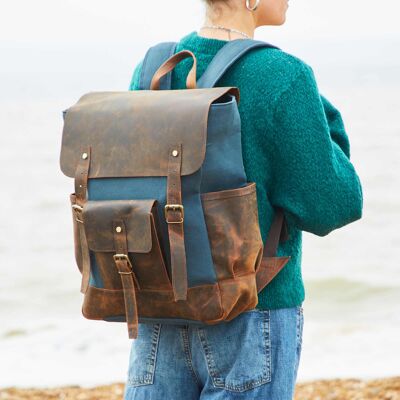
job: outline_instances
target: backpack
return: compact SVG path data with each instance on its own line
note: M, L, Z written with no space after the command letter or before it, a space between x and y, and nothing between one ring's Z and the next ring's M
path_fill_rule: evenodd
M215 87L217 81L232 64L251 49L262 47L276 47L264 42L244 38L229 42L217 53L200 79L196 80L196 56L187 49L175 53L176 43L164 42L151 47L147 52L142 65L139 91L91 92L83 95L76 104L63 111L64 122L60 160L61 171L75 180L75 190L70 196L72 211L76 263L82 275L81 291L84 295L82 313L86 319L127 322L129 338L136 339L138 335L138 323L211 324L224 323L257 306L259 293L289 261L290 256L276 257L278 243L288 238L283 211L276 207L265 247L260 233L255 182L247 182L242 156L240 115L238 110L239 90L234 87ZM187 89L171 90L171 72L182 59L193 58L193 65L187 77Z

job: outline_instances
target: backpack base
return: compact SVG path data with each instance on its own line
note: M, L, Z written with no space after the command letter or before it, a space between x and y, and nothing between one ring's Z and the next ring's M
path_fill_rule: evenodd
M241 313L255 308L258 302L258 292L256 272L230 279L221 280L214 284L194 286L188 289L187 301L174 301L172 290L137 290L136 296L139 318L139 323L162 323L204 325L210 325L232 320ZM123 288L114 290L97 288L90 285L85 295L82 311L83 316L88 319L121 322L126 322ZM288 261L287 257L277 257L275 262L277 269L281 269L284 264ZM273 280L273 268L268 268L268 280Z

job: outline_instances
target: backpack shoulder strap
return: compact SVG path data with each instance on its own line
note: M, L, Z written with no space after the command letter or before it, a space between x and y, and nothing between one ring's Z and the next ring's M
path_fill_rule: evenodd
M277 251L279 243L288 240L288 232L286 222L283 211L280 207L275 210L274 216L263 251L263 256L259 266L256 272L257 290L259 292L272 280L287 263L291 257L277 257ZM217 82L223 75L238 59L251 50L257 48L271 48L280 49L273 45L263 41L258 41L250 39L239 39L230 41L221 48L214 57L203 74L197 82L197 88L207 88L214 87Z
M139 90L149 90L151 81L154 74L163 62L165 61L174 54L177 43L175 42L163 42L155 45L149 48L143 60L141 70L139 84ZM170 72L160 80L160 89L169 89L171 86L171 72Z
M203 74L197 82L197 87L200 88L214 87L217 82L227 70L231 66L246 53L255 48L259 48L263 47L280 49L279 48L266 42L250 39L238 39L230 41L221 48L214 57Z

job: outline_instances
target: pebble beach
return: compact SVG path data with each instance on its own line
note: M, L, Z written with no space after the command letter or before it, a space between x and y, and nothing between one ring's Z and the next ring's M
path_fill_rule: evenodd
M372 380L359 380L355 379L337 380L321 380L301 383L297 384L295 400L400 400L400 376L396 377ZM7 388L0 391L0 400L23 400L27 399L32 400L123 400L124 385L121 383L104 386L99 386L92 388L82 388L78 386L73 386L50 389L27 389Z

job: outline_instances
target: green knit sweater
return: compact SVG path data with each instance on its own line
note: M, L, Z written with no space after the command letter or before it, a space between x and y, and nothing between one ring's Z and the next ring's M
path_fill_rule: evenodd
M259 293L258 309L270 309L292 307L302 304L305 296L301 268L302 244L302 230L323 236L362 217L363 197L361 183L350 160L350 145L340 113L328 100L319 93L312 68L299 58L278 49L261 48L252 50L235 63L218 82L217 86L234 86L240 89L239 111L241 116L243 161L248 180L256 182L260 228L264 243L272 221L274 205L283 208L291 238L278 247L278 256L290 255L291 259L274 280ZM201 76L217 51L227 43L223 40L200 37L195 31L188 34L181 39L176 50L190 49L197 57L197 79ZM172 76L172 89L185 89L185 80L192 63L192 59L184 59L174 70ZM136 91L142 60L134 69L129 89Z

